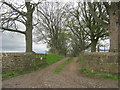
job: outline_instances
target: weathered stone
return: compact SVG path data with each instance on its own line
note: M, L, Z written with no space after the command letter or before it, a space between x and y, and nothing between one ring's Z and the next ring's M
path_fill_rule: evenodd
M97 53L93 53L85 52L86 53L82 54L84 61L82 64L82 67L92 70L96 72L100 72L111 73L119 73L118 66L119 66L118 63L118 53L111 53L113 52L105 53L99 53L101 52Z
M29 53L2 53L2 72L8 72L17 70L26 69L30 68L31 66L35 66L43 63L44 61L45 60L41 61L40 59L36 59L35 56L35 54L31 53L33 54Z

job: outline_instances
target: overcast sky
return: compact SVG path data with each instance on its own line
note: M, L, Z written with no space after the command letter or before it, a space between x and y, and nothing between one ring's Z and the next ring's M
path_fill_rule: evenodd
M1 51L4 52L25 52L25 39L24 35L17 33L10 32L6 32L2 33L0 31L0 53ZM42 44L37 44L33 42L33 51L37 52L38 53L46 53L44 52L48 51L47 44L44 44L40 43ZM108 43L109 44L109 40L104 40L106 41L100 41L104 44ZM107 47L109 50L109 46ZM103 49L102 47L101 49Z
M1 33L0 31L0 42L1 40L0 45L0 49L2 49L2 52L25 52L25 45L26 47L25 43L25 39L24 35L17 33L7 32ZM33 51L41 53L46 52L44 51L48 50L47 45L45 44L37 44L33 42Z

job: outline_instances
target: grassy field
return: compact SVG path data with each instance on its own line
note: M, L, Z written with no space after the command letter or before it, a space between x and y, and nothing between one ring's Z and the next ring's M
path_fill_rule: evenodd
M44 61L48 64L46 65L50 65L62 59L63 57L64 59L64 56L52 54L48 54L46 60Z
M110 74L98 72L92 72L89 70L84 68L83 67L80 71L86 75L89 76L95 76L96 77L109 79L114 80L120 80L120 75L116 74Z
M64 59L64 56L52 54L47 54L45 58L45 55L35 55L35 58L38 58L42 57L46 59L44 61L46 62L42 64L37 66L33 66L30 68L26 70L17 70L15 71L2 73L2 77L3 79L7 79L13 77L27 73L29 73L37 70L43 68L52 64L62 59L63 57Z
M46 65L50 65L62 59L63 58L65 57L61 55L51 54L45 54L47 55L42 54L38 55L40 54L36 54L35 57L36 58L41 58L41 56L44 60L45 58L45 61Z
M71 62L73 58L70 58L62 64L57 67L54 72L57 73L58 73L63 70L64 67Z

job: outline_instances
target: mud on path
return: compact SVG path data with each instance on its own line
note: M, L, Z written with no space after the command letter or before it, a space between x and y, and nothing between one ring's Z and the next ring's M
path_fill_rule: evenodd
M118 81L111 80L98 78L92 77L88 77L80 73L80 65L77 61L77 58L73 58L72 62L65 67L61 72L56 74L57 73L54 73L55 68L64 62L69 58L67 57L43 69L35 71L31 73L22 75L12 78L8 80L4 80L3 83L3 88L118 88Z

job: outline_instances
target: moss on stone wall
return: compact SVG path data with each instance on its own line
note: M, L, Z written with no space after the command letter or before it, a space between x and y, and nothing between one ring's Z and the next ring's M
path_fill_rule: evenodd
M35 66L43 63L45 61L40 59L41 58L35 58L35 53L3 53L2 56L2 72L6 72L10 71L8 72L12 71L24 69L27 69L33 66Z
M85 68L86 68L92 71L93 72L98 72L113 73L118 73L118 53L113 53L111 52L107 53L109 52L105 53L99 53L101 52L94 53L86 52L82 54L83 59L84 57L84 62L82 63L82 67Z

